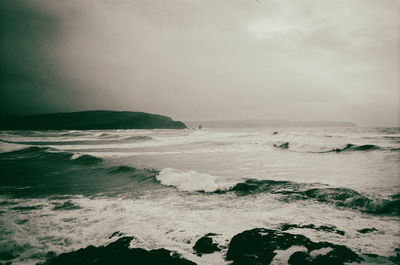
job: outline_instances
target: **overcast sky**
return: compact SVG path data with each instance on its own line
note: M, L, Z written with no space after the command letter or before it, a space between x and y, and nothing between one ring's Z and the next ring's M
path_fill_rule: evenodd
M399 125L400 85L399 53L400 37L399 1L395 0L199 0L98 0L86 1L36 0L0 0L1 76L0 113L26 114L96 109L129 110L163 114L179 120L265 119L318 120L352 121L363 126L377 126Z

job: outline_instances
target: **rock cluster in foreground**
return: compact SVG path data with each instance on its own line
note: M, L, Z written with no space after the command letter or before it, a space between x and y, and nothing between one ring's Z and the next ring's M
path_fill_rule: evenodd
M179 254L174 253L165 249L159 249L147 251L147 250L139 248L129 248L130 243L134 237L123 237L106 246L96 247L92 246L69 253L64 253L45 262L39 265L107 265L111 264L118 265L126 264L145 265L194 265L196 264L185 259L181 258Z
M270 264L277 255L277 251L288 250L292 247L296 247L295 251L289 252L287 259L288 265L341 265L345 263L359 262L364 259L345 246L333 244L328 242L314 242L302 235L291 234L277 230L273 230L262 228L255 228L257 229L247 230L234 236L231 240L229 244L225 259L232 262L231 265L253 265ZM195 265L194 262L184 259L177 253L164 249L147 250L139 248L129 248L131 242L134 237L122 237L115 241L105 246L96 247L92 246L69 253L64 253L58 256L50 258L45 262L37 265L102 265L111 264L120 265L125 264L148 265ZM200 238L193 247L195 254L200 255L221 251L221 247L213 241L212 235L217 235L210 233ZM121 235L121 233L117 232L110 237Z
M209 254L220 251L220 249L218 246L218 244L214 243L212 237L210 237L217 234L210 233L202 237L197 241L193 247L193 249L196 253L199 257L200 256L203 254Z
M321 265L340 265L346 262L359 262L364 260L354 252L345 246L337 245L327 242L314 242L305 236L287 233L275 230L260 228L248 230L234 236L230 242L227 254L226 259L232 261L234 265L248 265L269 264L277 254L275 250L286 250L294 246L300 246L306 249L303 251L298 251L292 254L288 260L288 264ZM318 254L312 254L316 250L325 250Z

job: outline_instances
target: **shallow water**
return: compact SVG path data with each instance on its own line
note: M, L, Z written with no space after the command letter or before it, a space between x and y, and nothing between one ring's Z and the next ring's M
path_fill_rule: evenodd
M60 253L78 249L92 244L98 246L111 242L110 235L117 231L122 234L135 236L135 246L150 249L162 247L179 253L198 264L224 264L224 251L199 257L194 254L192 248L197 239L210 232L218 234L215 238L221 246L227 246L231 238L244 230L259 227L278 229L284 224L332 226L344 233L304 228L294 228L287 232L305 235L313 240L345 245L359 254L376 254L382 258L364 260L364 264L391 263L388 257L393 256L400 243L399 215L400 169L400 128L296 128L250 129L66 131L5 131L0 133L0 252L12 253L15 264L32 264L45 259L49 251ZM376 229L367 233L357 231L365 228ZM282 264L280 256L272 263Z

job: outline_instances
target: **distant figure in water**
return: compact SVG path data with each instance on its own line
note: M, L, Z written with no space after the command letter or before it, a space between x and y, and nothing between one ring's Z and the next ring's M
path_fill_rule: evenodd
M272 135L275 135L279 133L276 131L272 133L274 134Z
M202 125L200 125L199 124L198 129L202 129Z

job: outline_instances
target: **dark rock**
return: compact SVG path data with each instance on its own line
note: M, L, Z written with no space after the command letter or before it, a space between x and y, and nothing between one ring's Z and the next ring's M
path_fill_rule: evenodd
M365 234L366 233L368 233L373 232L378 230L374 228L365 228L363 229L357 230L357 232Z
M335 265L344 264L344 262L353 262L358 261L358 262L362 260L358 255L346 247L345 246L337 245L333 245L333 250L324 255L318 255L314 260L313 259L311 264L314 265Z
M363 253L363 255L370 257L376 258L374 257L379 257L379 255L372 253Z
M290 224L285 223L280 226L281 231L286 231L293 228L297 228L304 229L304 228L308 229L312 229L318 231L323 231L332 233L336 233L340 235L344 235L345 233L344 231L340 230L338 230L335 226L331 225L328 225L316 226L313 224L304 225Z
M50 251L46 253L46 259L51 259L56 257L57 255L54 251Z
M195 265L195 263L185 259L181 258L179 254L174 253L165 249L159 249L147 251L147 250L139 248L129 248L130 242L135 237L122 237L116 241L109 244L110 245L97 247L91 246L68 253L64 253L56 257L51 258L40 265L106 265L112 264L119 265L125 264L146 265Z
M340 235L344 235L345 233L344 231L336 229L336 227L332 225L323 225L321 226L316 228L317 231L325 231L327 232L336 233Z
M227 253L226 260L233 261L232 264L239 265L249 265L270 264L276 254L274 250L285 250L293 246L304 246L308 251L308 255L314 250L318 250L324 248L333 248L327 254L314 257L309 257L303 254L296 254L291 260L292 264L296 264L295 261L303 261L298 264L332 264L339 265L345 262L359 262L363 259L345 246L337 245L327 242L314 242L302 235L291 234L274 230L259 228L248 230L234 236L229 244L229 248Z
M7 260L5 261L10 260L15 258L15 257L12 253L11 251L4 251L0 252L0 260Z
M198 240L193 247L197 255L201 256L203 254L209 254L218 251L220 251L220 249L216 243L213 243L213 239L206 235ZM213 234L211 235L216 235L214 234Z
M308 245L311 241L303 235L294 235L273 230L258 228L254 229L248 230L234 236L230 241L226 259L234 261L233 264L249 264L247 265L256 264L269 264L273 259L276 254L273 252L277 249L286 249L293 245Z
M292 254L289 259L288 262L289 265L305 265L310 264L310 263L312 259L310 255L309 254L305 252L300 252L300 251Z
M212 233L208 233L204 236L217 236L221 234Z
M63 210L73 210L80 209L81 207L75 204L71 201L67 201L62 204L58 203L54 203L55 205L52 210L54 211Z
M282 231L286 231L293 228L298 228L302 227L296 224L291 224L285 223L280 225L280 230Z

